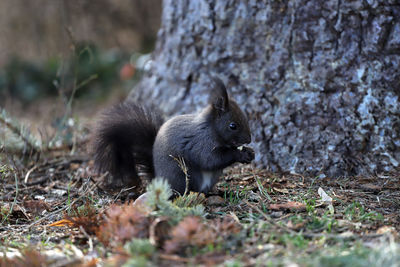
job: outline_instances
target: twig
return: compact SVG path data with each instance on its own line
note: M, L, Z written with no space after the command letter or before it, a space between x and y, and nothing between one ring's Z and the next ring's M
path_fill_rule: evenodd
M191 259L187 258L184 258L177 255L163 254L159 254L160 258L167 260L183 262L187 263L190 262Z
M130 190L136 187L137 186L131 186L133 187L125 188L121 189L120 191L114 199L113 202L115 202L119 197L122 193ZM107 171L106 173L102 175L102 176L99 180L103 179L101 178L108 174L108 173Z
M168 223L168 218L166 217L158 217L152 222L149 228L149 240L152 245L156 246L157 244L157 232L156 234L157 225L164 222L164 223Z
M38 165L36 165L29 170L28 171L25 176L24 183L26 184L28 180L30 175L32 172L33 171L38 168Z
M170 155L176 162L177 160L178 165L181 169L183 172L185 176L185 183L186 181L184 195L182 196L186 196L188 194L189 188L189 184L190 180L189 178L188 169L185 162L184 158L179 156L178 158L174 157L175 156Z

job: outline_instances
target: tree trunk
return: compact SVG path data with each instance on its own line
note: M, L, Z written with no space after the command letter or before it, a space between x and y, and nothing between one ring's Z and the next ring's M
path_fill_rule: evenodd
M295 1L217 0L164 0L162 22L150 71L130 94L130 100L152 103L169 115L194 111L206 105L210 82L208 73L216 73L226 84L232 95L245 110L249 117L253 135L253 146L256 151L256 162L275 171L279 170L333 176L376 173L393 170L400 164L400 103L400 2L396 0L299 0Z

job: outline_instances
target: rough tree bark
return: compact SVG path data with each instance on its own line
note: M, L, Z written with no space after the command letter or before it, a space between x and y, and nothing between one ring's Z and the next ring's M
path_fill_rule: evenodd
M232 95L245 109L250 118L257 163L272 169L313 174L323 173L329 176L364 174L388 171L398 167L400 159L400 102L400 2L396 0L294 0L288 1L224 0L164 0L162 22L150 72L132 92L129 99L155 104L169 115L193 111L205 105L209 86L208 73L217 73L227 84Z

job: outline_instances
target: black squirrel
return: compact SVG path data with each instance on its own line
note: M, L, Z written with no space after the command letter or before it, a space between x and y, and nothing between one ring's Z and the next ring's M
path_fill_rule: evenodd
M188 189L192 191L207 193L215 185L224 168L236 162L249 163L254 159L254 151L250 148L241 145L251 143L251 136L247 118L236 102L229 98L225 86L221 80L213 77L214 87L209 96L209 105L198 114L179 115L171 118L164 123L160 115L132 102L125 102L113 107L104 113L95 131L92 146L96 169L101 172L109 171L112 176L111 185L117 186L140 185L140 180L136 169L137 165L145 166L153 177L164 177L170 184L172 189L181 194L185 193L187 177L189 182ZM183 163L186 167L186 175L183 170Z

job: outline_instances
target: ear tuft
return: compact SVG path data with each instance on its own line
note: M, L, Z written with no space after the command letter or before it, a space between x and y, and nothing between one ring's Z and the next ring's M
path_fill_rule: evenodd
M211 77L212 81L213 81L214 85L210 93L209 100L209 102L213 107L216 110L220 113L228 111L229 107L229 99L226 88L224 84L219 78L215 77Z

